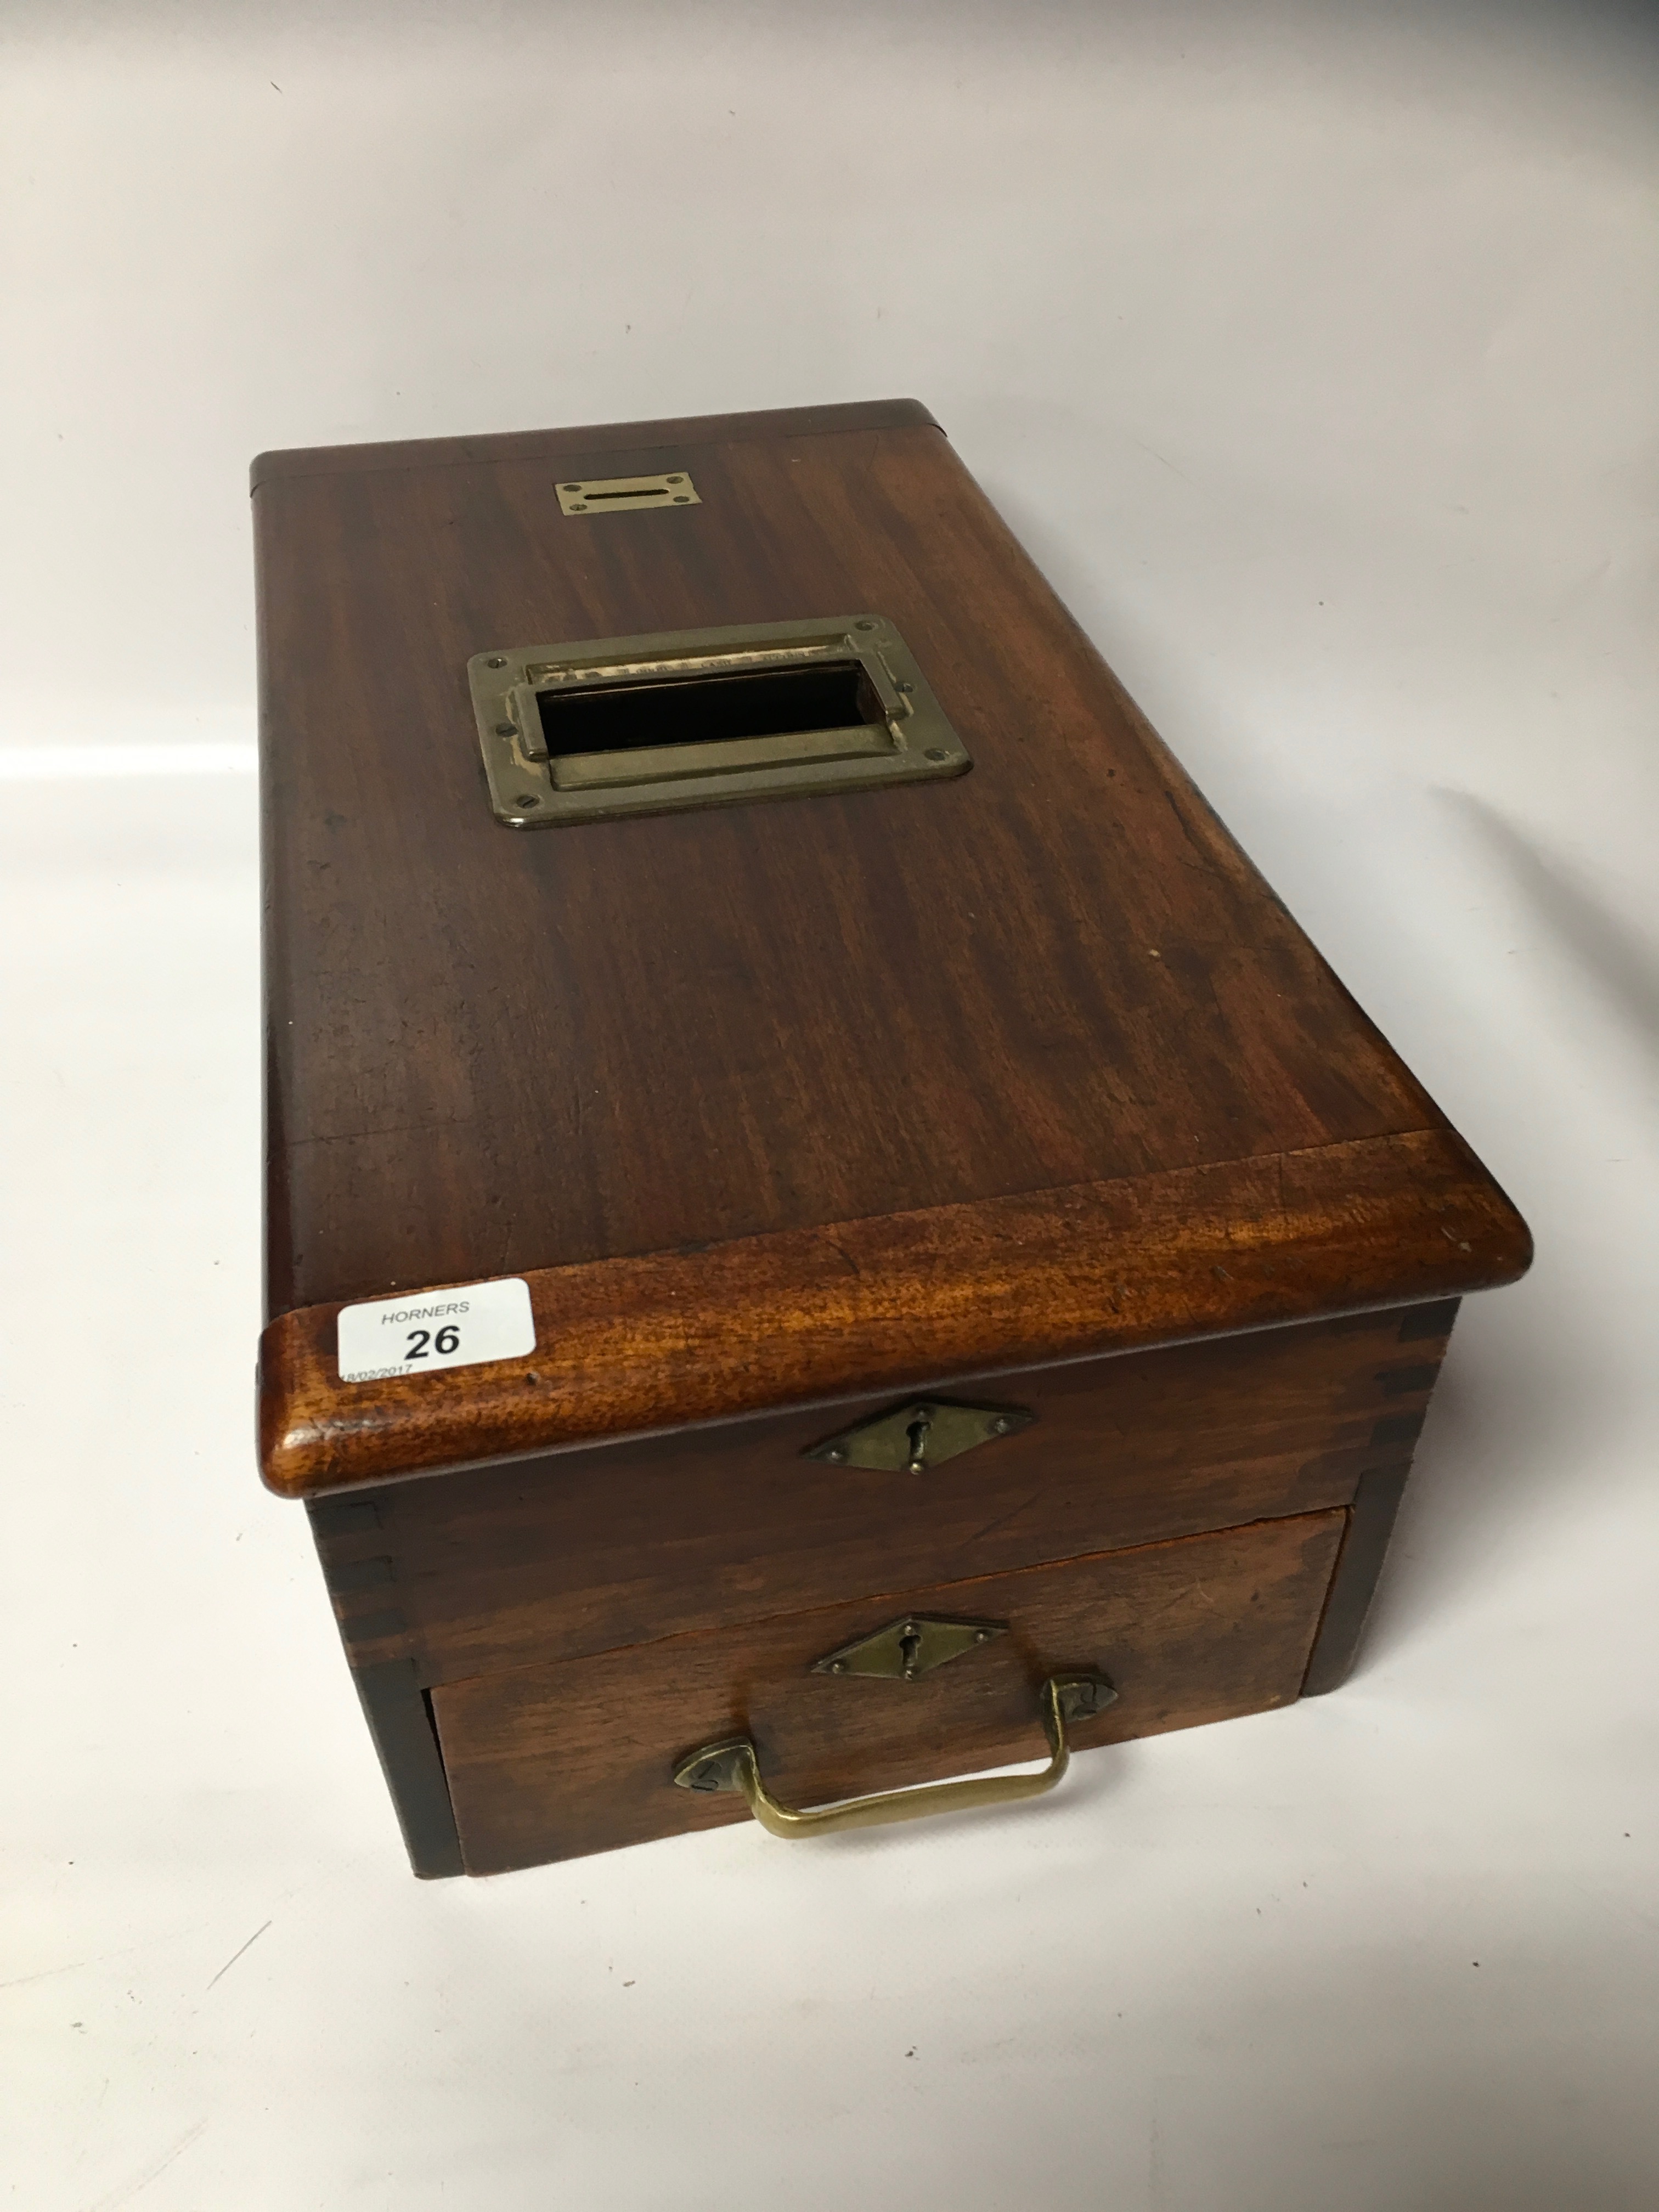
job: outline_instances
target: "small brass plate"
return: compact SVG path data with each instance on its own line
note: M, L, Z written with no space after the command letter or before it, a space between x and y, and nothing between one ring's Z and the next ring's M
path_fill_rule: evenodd
M596 516L651 507L665 509L702 503L690 476L683 472L561 483L556 487L562 511L568 516Z
M831 1463L872 1470L921 1474L975 1447L1012 1434L1030 1425L1036 1416L1019 1407L963 1405L928 1398L917 1398L888 1413L828 1438L808 1449L802 1455Z
M902 1616L880 1630L825 1656L812 1665L812 1673L911 1680L1007 1633L1006 1624L987 1621L939 1619L917 1615Z
M841 793L882 784L951 779L969 769L971 759L892 622L867 613L805 621L501 648L473 655L467 669L491 805L499 823L518 830L780 797Z

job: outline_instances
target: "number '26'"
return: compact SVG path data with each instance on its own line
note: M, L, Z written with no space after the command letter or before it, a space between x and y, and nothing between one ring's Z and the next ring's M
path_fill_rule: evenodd
M428 1356L428 1348L441 1354L452 1354L459 1347L459 1329L453 1324L446 1324L436 1332L435 1337L425 1330L417 1329L411 1332L409 1338L409 1347L404 1355L406 1360Z

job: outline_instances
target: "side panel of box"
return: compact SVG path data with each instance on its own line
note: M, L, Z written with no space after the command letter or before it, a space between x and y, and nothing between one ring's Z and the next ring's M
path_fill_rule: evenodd
M847 1408L771 1418L376 1490L380 1524L374 1542L340 1547L362 1571L395 1577L396 1618L376 1634L385 1589L352 1589L341 1612L365 1658L414 1656L425 1686L877 1594L1351 1504L1374 1468L1405 1465L1437 1368L1440 1341L1419 1338L1402 1346L1399 1311L1217 1340L1158 1352L960 1382L941 1395L1030 1408L1036 1423L917 1476L832 1466L801 1455L858 1415Z
M1341 1513L1342 1545L1303 1687L1310 1694L1335 1687L1350 1666L1456 1306L1449 1303L994 1379L978 1395L1038 1409L1039 1421L1020 1437L967 1454L920 1479L839 1468L800 1458L804 1447L847 1423L846 1410L760 1422L467 1474L388 1485L310 1509L343 1638L417 1873L459 1872L461 1859L431 1710L449 1691L544 1665L609 1654L633 1664L666 1640L928 1586L1321 1510Z
M1410 1470L1413 1452L1423 1424L1423 1412L1415 1410L1381 1417L1374 1430L1372 1453L1361 1474L1350 1509L1344 1540L1303 1690L1306 1696L1327 1694L1346 1680L1356 1660ZM1395 1382L1433 1386L1460 1302L1452 1300L1409 1310L1401 1319L1398 1334L1401 1345L1413 1351L1416 1358L1395 1371Z
M374 1498L349 1498L313 1504L307 1511L336 1612L352 1678L393 1804L413 1871L423 1879L453 1876L464 1871L449 1788L428 1699L412 1656L408 1628L393 1595L393 1561L385 1548L386 1533L380 1504Z

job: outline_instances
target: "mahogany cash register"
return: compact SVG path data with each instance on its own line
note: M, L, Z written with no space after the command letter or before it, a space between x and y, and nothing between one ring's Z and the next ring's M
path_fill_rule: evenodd
M1123 693L919 404L901 402L264 455L252 470L259 580L269 1091L267 1296L258 1401L264 1479L307 1505L350 1665L417 1874L492 1873L749 1818L787 1838L1036 1794L1059 1781L1072 1750L1263 1711L1336 1686L1350 1663L1460 1297L1523 1272L1528 1234L1509 1200L1342 988Z

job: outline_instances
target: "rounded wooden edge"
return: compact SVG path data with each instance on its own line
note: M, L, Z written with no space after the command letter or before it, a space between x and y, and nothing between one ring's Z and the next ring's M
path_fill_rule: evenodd
M336 1302L276 1317L260 1342L259 1463L268 1486L291 1498L879 1392L945 1384L954 1376L1031 1366L1459 1295L1516 1279L1532 1261L1531 1236L1511 1202L1452 1132L1437 1129L1141 1178L1084 1185L655 1255L528 1272L538 1348L522 1358L408 1379L343 1384L335 1361Z
M250 493L269 482L323 475L532 460L566 454L665 446L728 443L762 438L830 434L872 428L942 428L923 402L906 398L693 417L309 448L273 449L258 454L250 465Z

